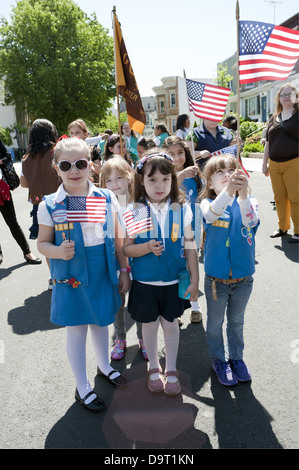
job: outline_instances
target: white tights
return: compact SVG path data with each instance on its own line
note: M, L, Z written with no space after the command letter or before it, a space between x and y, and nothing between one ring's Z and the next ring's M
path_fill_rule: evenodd
M86 366L86 348L87 332L89 328L97 362L100 370L106 375L114 369L110 366L109 353L109 333L108 326L102 327L95 325L80 325L78 326L67 326L66 349L71 368L75 377L77 389L81 398L84 398L92 389L87 377ZM95 395L91 395L85 402L87 404L95 398ZM119 373L111 374L111 378L118 377Z
M142 324L142 333L145 346L149 361L149 369L155 369L160 367L158 353L158 330L160 323L163 330L166 354L166 363L165 372L170 371L176 371L176 364L179 342L179 327L177 319L172 322L167 321L161 315L156 321ZM158 378L159 374L154 374L150 377L154 380Z

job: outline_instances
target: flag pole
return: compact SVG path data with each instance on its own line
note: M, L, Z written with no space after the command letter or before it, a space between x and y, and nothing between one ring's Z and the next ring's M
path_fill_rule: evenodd
M194 147L193 142L193 136L192 127L191 130L191 136L192 150L191 148L192 154L194 165L196 164L195 155ZM188 92L187 88L186 75L185 69L183 69L183 72L185 80L186 92L187 100L187 104L189 103ZM190 113L190 108L188 105L189 111ZM191 126L191 121L190 124Z
M240 131L239 133L240 125L240 84L239 63L239 53L240 49L239 44L239 20L240 16L239 11L239 1L237 0L236 5L236 13L237 35L237 159L240 166L243 170L249 179L249 175L242 163L242 161L240 153Z
M113 29L114 45L114 49L115 69L115 77L116 93L117 107L118 127L118 131L120 138L121 157L122 155L123 157L123 143L121 131L120 110L119 93L119 89L117 81L117 70L116 49L116 33L115 22L116 10L116 6L113 6L113 11L112 9L113 17Z
M236 14L237 34L237 158L239 162L240 154L240 140L239 136L240 120L240 87L239 66L239 17L240 19L239 10L239 1L237 0L236 5Z

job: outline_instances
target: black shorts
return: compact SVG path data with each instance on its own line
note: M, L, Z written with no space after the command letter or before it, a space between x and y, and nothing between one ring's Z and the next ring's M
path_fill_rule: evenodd
M183 314L184 310L188 309L191 305L189 301L179 298L178 293L178 284L176 284L165 286L156 286L142 283L133 280L129 295L128 306L128 310L132 318L133 319L138 322L145 323L156 321L159 316L161 316L170 322L179 317Z

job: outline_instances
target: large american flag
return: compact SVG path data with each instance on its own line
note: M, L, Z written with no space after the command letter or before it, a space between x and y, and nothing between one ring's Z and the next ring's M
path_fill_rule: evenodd
M207 84L187 79L186 78L187 91L190 111L194 113L194 115L200 118L206 119L219 122L223 117L230 93L230 89Z
M239 21L239 71L240 83L249 83L262 80L284 80L289 76L299 56L299 31L271 24L251 21Z
M72 222L105 223L106 205L106 199L103 197L95 197L67 196L67 221Z
M127 210L123 216L123 217L128 235L131 237L136 234L153 229L152 221L150 215L150 209L148 205L142 207L131 210Z

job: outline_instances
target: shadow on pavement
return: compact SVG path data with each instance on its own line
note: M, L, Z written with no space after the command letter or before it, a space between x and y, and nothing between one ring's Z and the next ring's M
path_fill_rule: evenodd
M13 309L8 312L8 324L12 326L13 333L20 335L25 335L30 334L36 331L43 331L57 329L61 327L50 322L50 315L51 293L50 291L45 291L38 295L25 299L23 306Z

